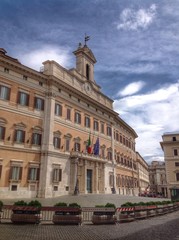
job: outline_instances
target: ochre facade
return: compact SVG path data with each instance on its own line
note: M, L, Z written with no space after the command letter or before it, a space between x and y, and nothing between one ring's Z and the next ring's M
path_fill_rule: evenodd
M0 49L0 194L1 198L52 197L68 194L91 193L113 193L137 195L139 190L138 174L135 147L135 140L137 136L136 132L125 122L120 117L113 109L113 101L102 93L99 85L97 85L94 79L94 66L96 60L91 50L85 45L79 45L78 49L73 53L76 57L76 67L72 69L68 70L64 68L54 61L45 61L43 64L43 69L39 72L22 65L18 60L8 56L4 49ZM87 148L91 141L92 153L88 153ZM92 148L97 145L97 152Z

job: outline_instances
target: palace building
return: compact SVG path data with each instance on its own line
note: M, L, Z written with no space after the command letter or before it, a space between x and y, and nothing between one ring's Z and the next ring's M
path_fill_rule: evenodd
M96 82L94 78L94 67L96 60L92 52L86 44L80 45L74 53L76 60L76 67L69 70L58 64L57 62L48 60L43 63L43 67L39 72L21 64L18 60L7 55L6 51L2 47L0 50L0 194L1 198L20 198L41 197L50 198L70 194L105 193L112 193L138 195L139 189L137 163L135 147L136 132L113 110L113 101L101 92L101 88Z

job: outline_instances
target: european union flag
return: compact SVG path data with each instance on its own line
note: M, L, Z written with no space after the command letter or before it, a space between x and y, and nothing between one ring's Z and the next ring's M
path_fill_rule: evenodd
M99 155L99 138L97 138L95 145L94 143L94 147L93 151L94 155Z

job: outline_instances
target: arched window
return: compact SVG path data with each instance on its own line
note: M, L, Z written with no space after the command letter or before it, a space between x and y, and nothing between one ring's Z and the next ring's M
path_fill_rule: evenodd
M90 67L87 63L86 66L86 77L89 81L89 77L90 73L89 75L90 71Z

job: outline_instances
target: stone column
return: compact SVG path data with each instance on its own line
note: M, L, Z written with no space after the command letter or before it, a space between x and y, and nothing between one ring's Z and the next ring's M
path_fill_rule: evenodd
M38 197L50 197L52 196L51 175L52 168L49 153L49 151L53 149L53 140L54 122L54 118L55 98L55 94L51 91L47 92L46 91L45 101L45 105L43 123L43 127L41 153L41 157L40 178L38 194Z

